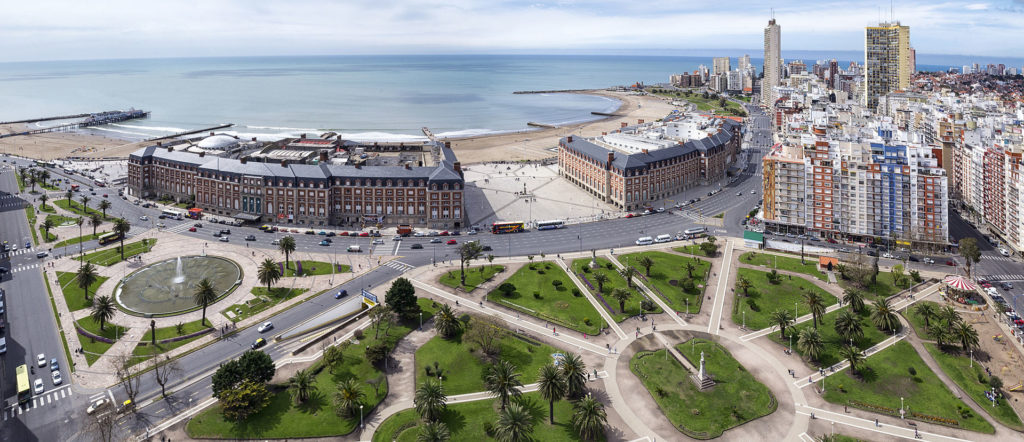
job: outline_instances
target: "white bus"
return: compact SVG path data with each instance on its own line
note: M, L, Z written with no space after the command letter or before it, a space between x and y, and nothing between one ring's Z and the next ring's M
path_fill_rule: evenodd
M636 245L650 245L654 242L652 237L647 236L645 237L641 237L637 240L635 241Z
M660 234L662 235L658 235L655 239L655 242L660 243L664 243L669 242L673 240L673 236L666 234Z
M701 237L706 235L707 231L707 227L697 227L693 228L687 229L683 232L683 236L688 239L693 238Z
M547 221L541 221L537 223L537 230L547 230L563 228L565 224L563 220L551 220Z
M165 209L160 213L166 217L171 219L182 220L184 216L182 212L175 210L169 209Z

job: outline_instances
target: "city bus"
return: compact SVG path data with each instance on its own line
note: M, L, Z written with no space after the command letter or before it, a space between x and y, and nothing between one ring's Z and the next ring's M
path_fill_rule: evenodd
M524 222L520 221L516 221L512 222L497 222L492 224L491 232L494 234L509 233L514 233L521 232L525 230L525 226Z
M70 188L71 188L72 191L77 192L79 191L80 185L78 184L71 184Z
M117 241L121 239L121 234L118 232L112 232L101 235L98 239L99 245L104 245L112 243Z
M24 404L31 398L31 386L29 381L28 368L24 363L16 368L17 388L18 395L17 395L19 404Z
M565 224L563 220L551 220L547 221L542 221L537 223L537 230L549 230L563 228Z
M165 217L178 220L182 220L183 216L182 212L175 210L169 209L165 209L161 212Z
M682 233L687 239L701 237L706 235L707 231L707 227L697 227L693 228L687 229Z

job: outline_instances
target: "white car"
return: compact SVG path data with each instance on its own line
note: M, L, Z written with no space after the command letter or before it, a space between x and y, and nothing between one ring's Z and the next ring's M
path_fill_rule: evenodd
M402 239L402 237L397 235L393 237L392 241L401 241Z
M51 372L52 376L52 381L55 386L59 385L63 382L62 381L61 375L59 370Z
M1000 254L1004 256L1010 256L1010 252L1006 249L1004 248L1000 248L999 251Z
M147 221L149 220L148 216L144 215L143 215L138 218L142 221Z
M272 241L272 245L278 245L280 244L280 240L279 239L275 239Z
M259 333L263 333L269 330L273 329L274 326L273 326L272 322L268 321L259 326L257 330Z
M927 264L933 264L935 263L934 259L926 257L927 258L923 258L922 261L923 262Z
M37 363L39 367L45 367L47 363L47 358L46 360L45 354L40 354L38 355L37 356Z
M37 378L34 382L34 386L33 390L36 395L41 394L44 390L44 386L43 382L41 378Z
M87 408L86 412L91 415L99 409L104 407L108 404L108 400L105 398L99 399L95 401Z
M163 228L167 226L164 223L160 222L159 224L158 222L156 226L159 228Z

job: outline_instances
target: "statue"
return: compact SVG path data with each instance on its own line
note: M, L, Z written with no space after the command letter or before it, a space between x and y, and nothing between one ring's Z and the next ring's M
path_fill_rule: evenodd
M591 250L592 254L592 259L590 263L589 262L589 266L591 269L595 269L599 267L599 266L596 261L596 251L597 250L593 249Z

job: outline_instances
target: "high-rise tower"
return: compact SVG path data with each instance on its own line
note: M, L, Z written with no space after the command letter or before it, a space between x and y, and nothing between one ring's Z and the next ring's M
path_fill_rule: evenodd
M768 25L764 30L764 55L763 78L761 85L762 103L763 106L769 106L773 104L775 100L774 91L773 87L778 85L781 77L781 50L780 46L781 30L780 26L776 24L775 18L769 20Z
M865 90L864 105L873 110L877 107L879 97L898 90L906 90L910 84L910 80L913 69L913 58L911 54L909 26L904 26L897 22L883 22L876 26L868 26L865 30Z

